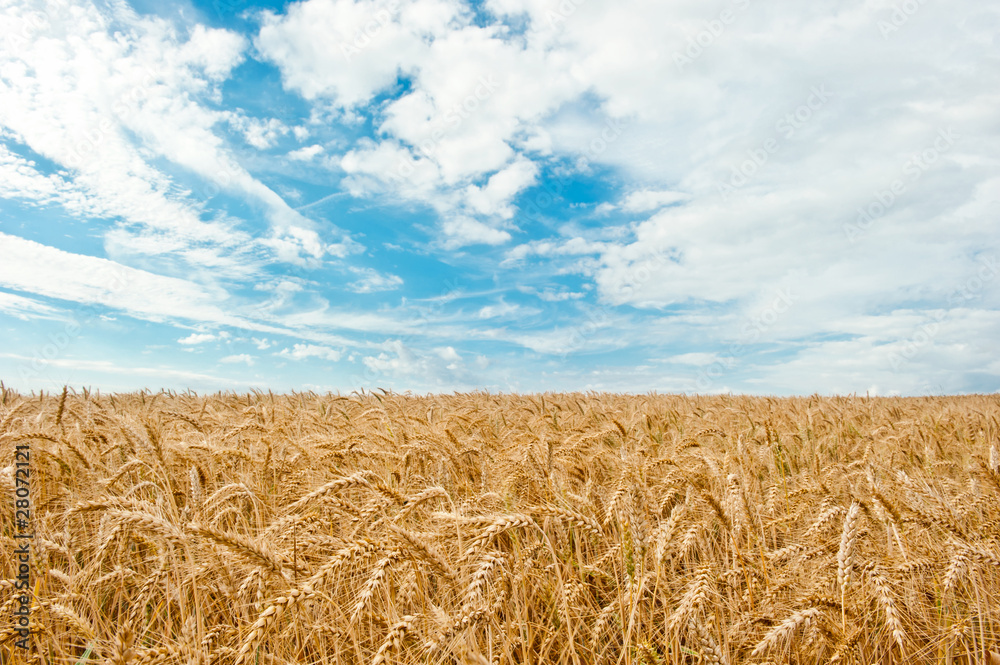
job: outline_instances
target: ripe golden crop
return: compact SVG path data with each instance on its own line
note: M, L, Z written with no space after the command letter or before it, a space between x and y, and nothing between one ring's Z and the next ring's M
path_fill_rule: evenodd
M1000 649L1000 400L997 396L922 398L775 398L593 394L411 396L388 393L199 395L170 393L23 395L4 389L0 411L0 488L3 492L0 606L9 618L25 593L31 597L26 651L14 624L0 624L0 662L75 663L546 664L731 663L997 663ZM18 522L16 450L30 448L30 524ZM17 533L33 532L30 589L18 589Z

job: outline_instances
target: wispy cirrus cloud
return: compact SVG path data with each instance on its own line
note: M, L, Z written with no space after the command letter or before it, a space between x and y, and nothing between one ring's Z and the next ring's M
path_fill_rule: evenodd
M41 1L4 7L4 39L17 47L4 50L5 73L2 90L7 101L0 110L0 123L17 142L63 168L55 174L42 175L28 158L1 154L4 171L19 176L8 181L4 193L41 204L56 203L78 215L121 219L112 243L115 249L129 253L176 253L193 265L233 268L247 262L260 264L266 253L282 261L316 260L326 255L345 257L359 246L344 235L332 243L321 238L315 223L289 207L279 195L251 174L235 158L215 129L218 123L230 120L254 147L264 148L287 129L280 120L251 118L242 113L215 109L210 102L222 83L244 59L249 40L235 32L196 25L186 30L160 18L140 16L121 2L105 13L88 3L47 3ZM233 218L203 219L199 197L221 191L245 197L266 209L271 231L261 238ZM186 192L175 176L186 171L197 175L206 183L200 192ZM155 160L167 160L184 171L168 173ZM31 28L30 40L22 37L26 25Z
M304 360L310 358L318 358L336 362L341 359L342 355L341 351L327 347L310 344L296 344L291 348L284 348L277 355L295 360Z
M24 320L28 320L36 318L60 318L63 314L57 309L35 299L4 292L0 292L0 312Z
M382 291L390 291L398 289L404 282L399 276L387 273L383 273L373 269L352 267L351 272L359 278L348 284L348 288L356 293L370 293Z

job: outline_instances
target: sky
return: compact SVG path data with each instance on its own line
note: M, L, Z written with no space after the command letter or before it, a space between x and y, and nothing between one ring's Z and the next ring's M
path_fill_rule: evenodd
M990 1L682 0L308 0L302 1L0 0L0 379L18 390L215 390L576 391L792 394L949 394L1000 391L1000 3Z

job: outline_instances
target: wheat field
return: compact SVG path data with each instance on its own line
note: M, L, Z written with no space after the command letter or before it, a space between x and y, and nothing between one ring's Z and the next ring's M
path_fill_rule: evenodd
M787 398L596 394L497 395L486 393L422 396L367 391L348 395L141 393L107 395L84 391L24 396L4 388L0 416L0 480L4 492L0 598L6 622L16 603L15 447L30 447L32 531L30 634L26 651L9 621L0 632L0 663L411 664L894 663L1000 663L1000 399L996 396L913 398Z

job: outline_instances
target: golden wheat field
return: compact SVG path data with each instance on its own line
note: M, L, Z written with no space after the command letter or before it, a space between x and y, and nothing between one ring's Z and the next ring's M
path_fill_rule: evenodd
M921 398L776 398L595 394L498 395L485 393L424 396L361 392L348 395L170 393L23 395L4 389L0 417L3 552L0 585L3 625L0 662L144 664L405 664L902 663L997 663L1000 659L1000 401L996 396ZM29 591L17 591L15 487L15 452L30 449L31 573ZM23 642L10 619L21 594L30 594L30 635Z

